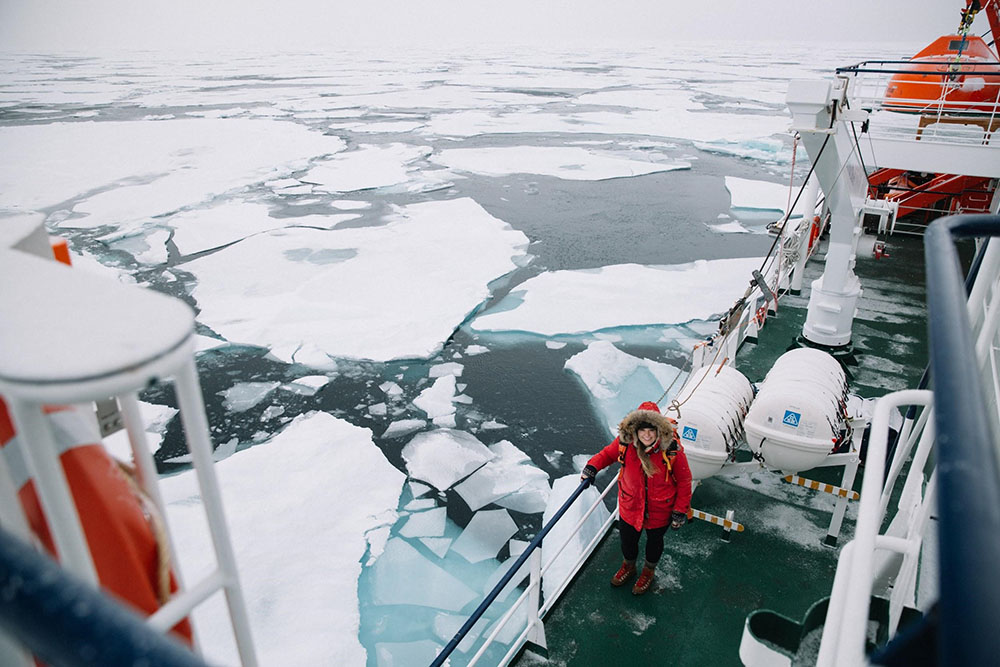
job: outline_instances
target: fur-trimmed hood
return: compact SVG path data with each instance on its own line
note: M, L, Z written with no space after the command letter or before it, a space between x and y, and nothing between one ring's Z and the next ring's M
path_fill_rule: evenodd
M661 414L656 403L648 401L641 404L638 409L631 412L620 422L618 429L620 442L633 445L637 440L637 428L640 423L647 422L657 427L658 437L662 447L669 448L673 443L674 428L670 420L665 416Z

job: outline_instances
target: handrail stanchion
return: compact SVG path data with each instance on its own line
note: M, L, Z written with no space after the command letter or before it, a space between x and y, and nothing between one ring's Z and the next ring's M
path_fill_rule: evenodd
M592 480L585 478L550 520L532 541L514 564L500 580L456 634L442 650L431 664L431 667L440 667L481 617L503 589L518 572L522 566L539 546L544 538L562 516L590 484Z

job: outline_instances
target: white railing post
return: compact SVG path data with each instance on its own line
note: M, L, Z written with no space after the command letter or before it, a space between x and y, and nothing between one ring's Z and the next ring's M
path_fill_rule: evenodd
M544 626L540 615L541 603L541 585L542 581L541 568L541 549L536 549L531 555L529 564L530 568L528 608L528 622L529 626L527 640L532 643L543 648L547 648Z

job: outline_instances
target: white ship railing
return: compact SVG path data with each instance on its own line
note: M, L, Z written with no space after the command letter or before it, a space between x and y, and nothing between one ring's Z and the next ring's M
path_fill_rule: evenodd
M546 563L542 564L542 542L545 537L590 484L592 480L583 480L575 491L542 529L511 567L430 665L436 667L454 661L452 654L506 587L528 580L526 588L505 613L494 625L492 631L482 641L477 651L465 664L471 667L479 662L510 623L523 624L523 630L510 644L506 654L493 664L506 666L528 642L545 647L543 620L618 518L617 507L603 523L601 527L582 550L557 588L543 602L541 594L544 577L587 522L590 516L605 502L605 498L617 485L617 476L591 505L550 556L545 551Z
M816 665L823 667L866 665L869 610L875 582L894 579L889 596L888 637L895 636L905 606L928 612L933 604L940 605L937 624L930 620L920 631L936 633L939 664L986 664L1000 648L997 632L1000 608L994 597L998 581L996 561L1000 554L996 508L1000 500L997 429L1000 419L997 350L1000 346L1000 245L989 239L965 309L947 274L958 269L957 259L935 259L936 245L951 244L951 235L1000 234L1000 216L956 216L933 223L928 235L928 280L932 367L937 394L923 390L898 391L879 399L873 420L855 537L841 552ZM890 410L901 405L926 405L918 420L904 428L888 476L885 472ZM892 524L881 532L898 478L907 465L909 470L897 501ZM940 578L940 590L918 593L927 575ZM941 439L936 463L925 476L936 437ZM932 517L939 520L940 539L930 545ZM905 644L890 641L884 651L905 651ZM883 558L880 569L876 559L886 552L902 555L902 559ZM940 567L932 554L938 545Z
M970 109L970 103L948 98L964 88L1000 84L1000 64L958 63L945 72L916 72L904 68L912 61L867 61L855 66L838 69L838 75L850 76L847 94L850 108L867 110L878 115L877 123L872 121L870 131L892 137L950 144L980 145L988 142L990 133L1000 125L1000 90L990 99L975 102L974 109ZM913 97L888 97L886 93L894 75L909 75L906 84L912 90L919 90L921 95Z
M1000 63L956 64L946 72L914 72L905 68L914 64L909 61L867 61L857 65L838 69L836 74L847 82L843 107L850 114L861 114L863 119L851 120L861 160L868 169L889 168L937 174L955 174L992 178L1000 177L1000 145L995 133L1000 127L1000 91L988 99L971 102L956 101L948 97L956 86L993 86L1000 83ZM927 94L907 98L887 97L887 89L893 75L910 73L907 84L917 89L926 86ZM916 77L923 74L927 77L918 81Z

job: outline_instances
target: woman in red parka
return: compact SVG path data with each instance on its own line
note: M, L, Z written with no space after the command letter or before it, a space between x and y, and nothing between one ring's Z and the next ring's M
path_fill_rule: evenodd
M640 533L645 530L647 536L644 567L632 590L637 595L645 593L653 582L656 565L663 552L664 536L668 526L678 530L686 521L692 492L690 469L683 449L675 439L672 421L661 414L656 403L645 402L621 421L617 438L589 460L582 474L582 479L592 479L598 471L617 461L622 462L618 485L619 528L624 563L611 579L612 586L621 586L635 574Z

